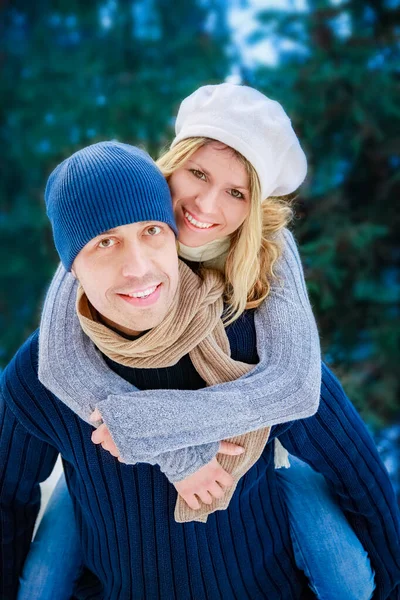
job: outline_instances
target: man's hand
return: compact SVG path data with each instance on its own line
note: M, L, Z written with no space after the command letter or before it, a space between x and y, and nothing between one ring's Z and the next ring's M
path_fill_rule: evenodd
M196 472L185 479L175 483L174 486L179 494L192 510L198 510L200 507L199 499L206 504L211 504L214 498L222 498L224 494L224 489L233 485L233 477L223 469L215 457L208 464L202 467ZM106 425L103 423L92 433L91 440L96 444L101 444L104 450L108 451L121 462L124 462L121 458L117 448ZM221 440L218 453L229 455L239 455L245 450L238 445ZM90 418L93 422L101 420L101 415L97 408Z
M120 459L120 454L116 446L106 425L103 423L92 433L91 440L96 444L101 444L102 447L109 452L121 462L123 462L121 458Z
M198 498L207 505L211 504L214 498L218 499L223 497L226 488L232 487L234 481L231 475L223 469L215 457L209 463L190 476L181 481L174 483L175 488L179 494L193 510L198 510L201 506ZM244 450L243 448L230 442L220 441L219 454L236 455L241 454Z

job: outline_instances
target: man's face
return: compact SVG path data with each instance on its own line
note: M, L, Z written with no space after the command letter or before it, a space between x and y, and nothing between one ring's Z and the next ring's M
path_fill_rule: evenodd
M104 322L127 334L133 335L152 328L161 323L168 311L178 286L178 260L175 236L169 226L162 222L152 221L135 223L118 227L108 231L91 240L80 252L73 263L72 271L80 282L90 303L100 314Z

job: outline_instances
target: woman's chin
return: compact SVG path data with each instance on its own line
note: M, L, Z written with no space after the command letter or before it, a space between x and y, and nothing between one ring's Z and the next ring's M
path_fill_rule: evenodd
M208 233L200 233L202 234L193 233L189 234L179 231L178 240L183 245L194 248L203 246L217 239L222 236L215 235L211 235L208 231Z

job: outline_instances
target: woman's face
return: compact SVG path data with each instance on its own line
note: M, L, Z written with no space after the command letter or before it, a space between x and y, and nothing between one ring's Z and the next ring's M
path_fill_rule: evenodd
M245 167L234 154L230 148L219 142L213 142L200 148L183 165L170 176L169 182L177 225L179 232L179 241L187 246L197 247L226 236L238 229L248 215L250 208L249 178Z

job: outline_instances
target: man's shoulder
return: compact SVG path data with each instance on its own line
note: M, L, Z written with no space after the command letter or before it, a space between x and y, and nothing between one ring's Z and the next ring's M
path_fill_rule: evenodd
M45 389L39 381L38 376L38 358L39 336L39 329L36 329L16 352L14 356L1 375L1 391L7 402L8 397L18 396L21 400L26 396L34 396L43 394Z
M54 395L43 386L38 377L39 328L24 342L1 375L0 384L0 402L8 408L20 424L31 434L41 438L51 430L51 421L48 416L54 413L58 401Z

